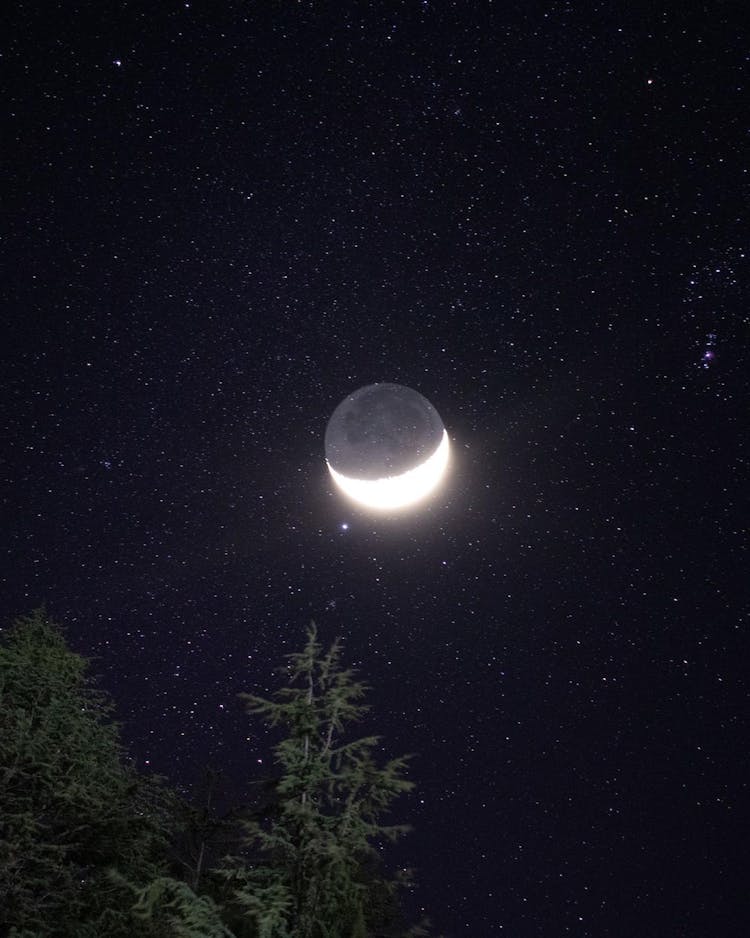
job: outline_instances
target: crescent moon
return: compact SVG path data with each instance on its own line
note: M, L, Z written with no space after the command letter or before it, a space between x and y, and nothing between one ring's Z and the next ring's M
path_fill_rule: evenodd
M437 411L429 401L413 389L392 383L376 383L358 389L341 402L329 420L325 436L326 463L332 478L340 490L364 507L377 510L393 510L410 507L421 501L434 491L445 474L449 462L450 446L448 435Z
M434 491L443 477L449 463L450 447L448 433L443 429L443 436L436 450L420 465L399 475L374 479L360 479L347 477L338 472L328 463L329 472L337 485L344 493L365 507L380 510L395 510L415 505Z

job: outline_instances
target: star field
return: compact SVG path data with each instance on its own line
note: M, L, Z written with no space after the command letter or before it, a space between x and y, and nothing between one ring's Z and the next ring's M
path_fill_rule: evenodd
M15 8L4 31L3 275L2 624L44 602L113 695L136 763L189 788L207 765L222 769L230 801L271 764L268 740L235 695L273 691L284 654L300 648L312 617L326 642L343 634L347 657L372 689L367 729L382 735L384 756L412 752L416 792L400 805L414 831L391 856L419 872L411 900L447 936L741 936L749 927L740 825L747 800L747 475L748 325L747 28L738 6L621 8L596 3L143 4ZM413 386L437 407L452 440L450 480L423 510L387 520L356 510L336 493L326 472L322 440L330 413L348 393L376 380Z

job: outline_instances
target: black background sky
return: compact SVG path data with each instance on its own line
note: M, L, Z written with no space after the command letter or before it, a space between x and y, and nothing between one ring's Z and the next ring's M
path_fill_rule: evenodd
M238 692L271 690L283 655L300 647L311 616L327 642L342 633L349 658L372 687L370 727L384 735L384 757L413 751L417 791L398 812L417 828L396 856L420 869L415 902L450 936L745 936L747 771L747 332L747 33L742 3L459 2L269 3L16 4L2 30L3 122L2 622L44 601L114 694L137 763L190 786L206 764L223 769L237 798L269 763L268 740L235 699ZM372 519L334 493L323 460L324 425L338 402L358 386L383 380L414 386L437 406L453 440L452 472L444 490L421 511L394 520Z

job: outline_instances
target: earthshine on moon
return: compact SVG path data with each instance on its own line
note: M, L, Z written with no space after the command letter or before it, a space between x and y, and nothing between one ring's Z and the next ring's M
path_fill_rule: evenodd
M449 457L449 439L440 417L431 403L411 388L391 383L378 383L359 388L338 405L328 423L325 435L325 456L331 476L342 491L361 505L372 509L391 510L405 508L417 503L434 491L445 474Z

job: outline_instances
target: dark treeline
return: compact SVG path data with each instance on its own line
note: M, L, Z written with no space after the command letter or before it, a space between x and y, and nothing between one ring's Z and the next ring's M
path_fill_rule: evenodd
M389 938L429 934L426 923L406 928L399 906L399 891L409 884L408 872L389 876L381 862L383 841L396 839L408 828L387 822L394 801L413 786L405 777L406 760L398 757L381 766L375 759L378 737L351 737L349 730L365 713L364 686L342 663L340 642L324 650L312 625L302 652L287 656L284 685L272 699L242 694L249 713L280 728L273 777L247 788L259 792L254 802L221 814L215 810L217 775L207 771L204 788L189 803L162 779L138 774L123 749L110 698L90 679L87 660L70 650L60 627L41 610L16 620L0 639L0 936L11 938L245 938Z

